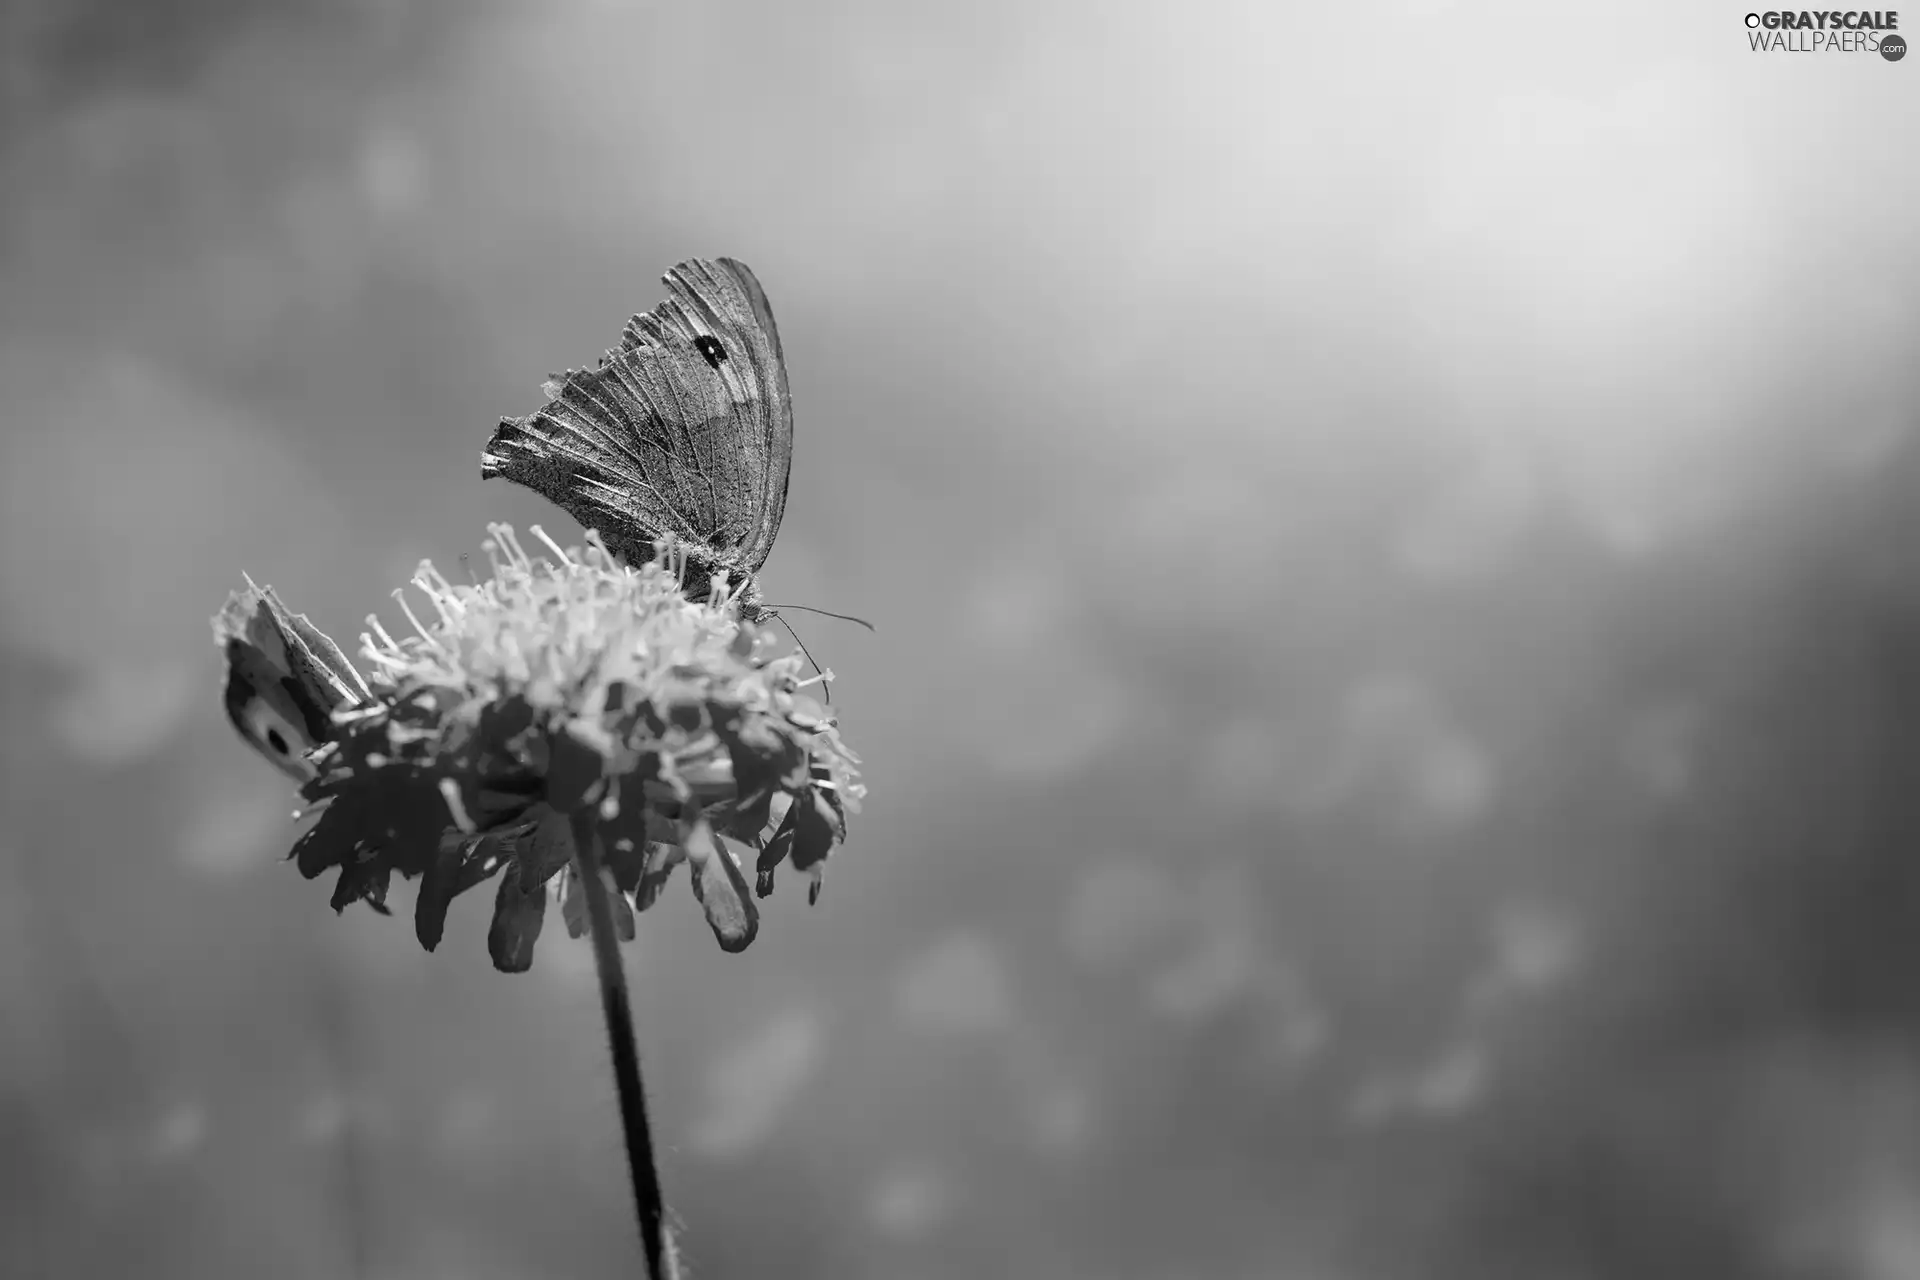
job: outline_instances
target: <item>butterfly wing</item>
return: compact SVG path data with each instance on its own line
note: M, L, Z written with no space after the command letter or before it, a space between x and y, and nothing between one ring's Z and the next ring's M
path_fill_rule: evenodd
M663 277L670 295L650 312L632 317L616 346L591 370L571 370L548 383L549 403L526 417L501 420L482 455L482 478L501 476L537 491L601 534L610 548L634 564L654 558L654 544L667 532L710 552L717 565L754 573L766 562L783 515L792 453L792 420L787 378L778 333L764 290L744 263L723 258L681 262Z
M247 590L233 592L214 623L215 641L223 650L229 670L224 704L235 729L268 760L297 781L308 781L317 772L307 758L313 749L332 737L332 713L341 706L358 705L372 700L367 686L333 641L301 615L291 614L270 587L260 588L249 580Z

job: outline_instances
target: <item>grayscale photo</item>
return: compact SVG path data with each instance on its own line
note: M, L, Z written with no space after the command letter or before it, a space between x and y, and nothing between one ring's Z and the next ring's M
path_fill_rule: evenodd
M882 3L877 0L0 0L0 1280L1920 1280L1920 93L1919 10L1754 11L1712 0L1581 8L1484 0Z

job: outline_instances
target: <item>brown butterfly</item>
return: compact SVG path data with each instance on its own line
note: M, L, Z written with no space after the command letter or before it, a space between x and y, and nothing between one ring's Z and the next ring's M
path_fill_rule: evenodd
M548 404L525 417L501 420L482 455L482 477L503 477L539 492L600 535L610 549L634 566L654 558L658 539L671 532L688 555L687 594L703 600L713 574L724 572L737 587L741 616L756 622L764 615L756 576L768 557L783 517L794 444L789 386L777 329L765 292L745 263L723 258L682 261L662 278L671 295L647 314L632 316L620 339L593 370L570 370L547 383Z

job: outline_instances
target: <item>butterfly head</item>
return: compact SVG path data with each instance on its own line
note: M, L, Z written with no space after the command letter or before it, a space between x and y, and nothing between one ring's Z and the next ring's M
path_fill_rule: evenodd
M760 623L769 616L757 577L738 555L701 545L680 543L673 557L680 562L682 587L687 597L696 602L707 602L713 600L715 585L722 583L727 603L743 621Z

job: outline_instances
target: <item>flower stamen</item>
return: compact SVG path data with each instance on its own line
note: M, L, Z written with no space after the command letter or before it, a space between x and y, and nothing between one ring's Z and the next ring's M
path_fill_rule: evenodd
M446 803L454 824L462 833L471 835L477 831L477 826L467 812L457 784L450 778L443 778L438 782L438 787Z
M536 524L529 526L531 532L545 544L554 554L560 563L568 568L575 567L575 563L565 550L547 534L542 526Z
M441 648L432 633L422 624L405 597L403 588L395 588L390 594L397 601L408 620L420 637L438 652Z

